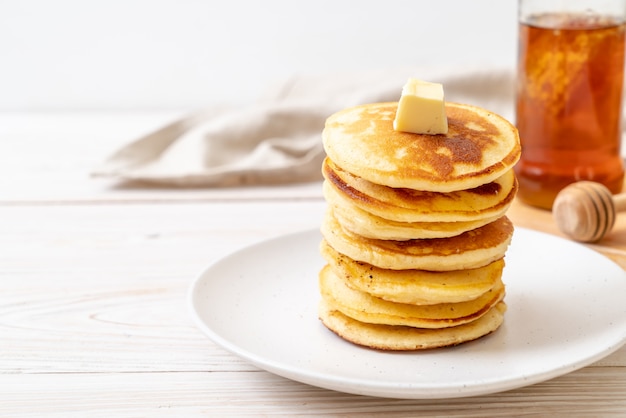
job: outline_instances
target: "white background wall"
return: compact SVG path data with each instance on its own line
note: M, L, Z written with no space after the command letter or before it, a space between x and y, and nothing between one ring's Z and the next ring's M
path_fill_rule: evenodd
M468 66L515 65L517 0L221 0L0 0L0 110L127 109L171 109L194 108L222 102L241 103L255 100L269 84L295 74L319 74L412 66L452 66L461 71Z

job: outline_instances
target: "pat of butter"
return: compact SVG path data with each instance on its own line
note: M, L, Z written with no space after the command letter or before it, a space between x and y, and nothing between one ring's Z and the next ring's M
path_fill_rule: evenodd
M402 89L402 94L399 102L393 126L395 130L400 131L425 134L446 134L448 131L448 124L445 109L443 86L437 83L431 83L412 78L409 79Z

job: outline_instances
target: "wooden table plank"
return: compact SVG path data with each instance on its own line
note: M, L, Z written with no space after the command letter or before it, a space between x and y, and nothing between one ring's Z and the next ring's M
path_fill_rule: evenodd
M0 373L35 373L174 371L231 370L251 370L250 366L213 345L192 323L187 304L187 293L193 280L213 262L243 246L274 236L317 227L325 207L324 202L291 202L255 203L251 214L250 206L238 203L102 205L0 207L0 336Z
M549 381L520 389L491 395L441 400L401 400L360 396L325 390L285 379L262 371L223 372L135 373L21 374L0 376L0 416L23 417L135 417L139 416L166 417L290 416L397 417L478 417L543 416L549 415L576 417L619 417L626 411L626 374L623 368L594 368L583 369Z

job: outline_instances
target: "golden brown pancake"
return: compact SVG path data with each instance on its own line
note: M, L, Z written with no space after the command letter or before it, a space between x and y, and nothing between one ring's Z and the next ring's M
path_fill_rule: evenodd
M334 250L324 239L320 246L321 254L336 274L345 280L346 284L352 288L382 299L394 302L412 304L433 304L462 302L475 299L493 288L502 275L505 260L499 259L481 268L438 272L422 270L398 270L382 269L363 262L356 261Z
M341 313L326 301L322 299L319 306L319 318L326 327L344 339L358 345L381 350L403 351L428 349L452 346L480 338L493 332L502 324L506 307L505 302L500 302L483 316L476 320L459 326L437 329L428 329L403 326L399 326L364 323L353 319Z
M509 170L492 182L470 189L444 193L389 187L373 183L343 170L327 157L323 164L322 172L326 180L325 195L333 193L332 200L339 200L385 219L401 222L451 222L474 221L487 218L493 219L503 215L510 206L517 191L518 185L513 170Z
M376 184L397 188L407 188L426 191L447 192L475 188L493 181L511 169L518 160L521 152L518 133L514 126L505 119L484 109L464 104L445 103L449 129L446 135L434 135L410 133L393 130L393 124L398 102L389 102L363 105L342 110L329 117L322 134L324 149L331 160L348 172Z
M329 186L326 180L323 185L325 199L333 208L333 213L341 225L350 232L371 238L394 240L401 240L439 238L452 237L494 221L502 215L470 221L444 222L401 222L385 219L365 211L343 198Z
M335 274L330 266L326 265L319 273L319 285L322 297L331 303L334 307L345 315L362 322L379 324L413 326L423 328L443 328L459 325L473 321L485 314L490 308L503 299L505 292L503 283L499 279L495 286L484 294L473 300L456 303L446 303L430 305L417 305L400 303L388 301L372 296L367 293L352 289L346 285L345 281Z
M364 262L385 269L392 269L396 270L411 269L438 271L448 271L482 267L503 257L510 242L513 234L513 225L506 216L484 226L450 238L418 239L405 241L383 240L364 237L350 232L341 227L334 215L331 208L328 208L324 217L321 229L322 234L328 243L337 251L355 260Z

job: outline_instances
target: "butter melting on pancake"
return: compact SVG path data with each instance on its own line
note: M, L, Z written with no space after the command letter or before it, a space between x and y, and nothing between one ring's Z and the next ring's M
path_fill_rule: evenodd
M397 101L352 107L336 113L328 118L322 134L324 147L329 158L346 171L373 183L393 187L428 191L447 192L474 188L493 181L512 168L519 158L521 150L517 131L512 124L500 116L481 108L457 103L445 103L449 131L444 135L415 134L393 130L393 122L397 108Z
M385 219L401 222L460 222L475 221L488 218L493 219L503 215L509 208L517 191L518 185L513 170L509 170L492 182L470 189L444 193L390 187L376 184L347 172L327 157L323 163L322 172L328 184L327 188L332 188L336 196L367 212Z

